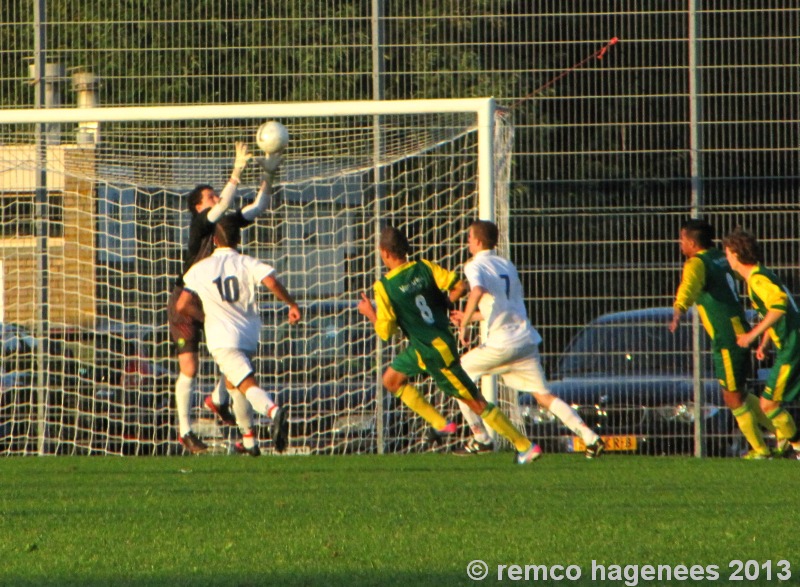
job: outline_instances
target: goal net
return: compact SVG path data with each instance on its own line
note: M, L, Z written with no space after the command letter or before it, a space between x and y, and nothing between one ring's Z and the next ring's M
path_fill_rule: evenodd
M414 257L427 258L458 271L466 260L465 229L474 218L495 218L503 227L507 214L512 128L489 99L386 102L342 102L216 106L23 110L0 112L0 231L2 369L0 415L0 454L177 454L184 450L177 442L173 389L178 370L168 333L166 307L173 281L180 274L190 221L185 195L201 182L222 190L232 168L235 141L245 141L258 156L254 132L266 120L281 120L292 134L270 209L243 232L242 251L272 264L305 313L302 323L289 326L285 308L265 290L259 293L264 326L255 363L259 384L290 410L290 451L304 453L422 451L425 424L381 388L381 373L404 342L380 343L369 324L355 309L362 291L368 293L383 270L377 252L377 233L386 222L398 225L409 235ZM230 452L239 432L217 422L203 404L219 375L204 346L200 348L201 365L192 415L195 430L216 452ZM252 162L243 174L234 207L241 207L256 195L260 168ZM445 413L459 419L457 406L425 381L424 390ZM260 422L262 451L270 451L267 422Z

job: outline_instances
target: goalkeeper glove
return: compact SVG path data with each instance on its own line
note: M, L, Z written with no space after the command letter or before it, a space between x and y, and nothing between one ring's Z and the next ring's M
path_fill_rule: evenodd
M231 177L237 184L242 171L246 166L248 162L253 156L248 150L246 144L236 141L235 146L236 153L233 170L231 174Z
M281 152L276 152L265 155L265 157L261 157L256 159L257 162L267 174L274 174L283 161L282 154Z

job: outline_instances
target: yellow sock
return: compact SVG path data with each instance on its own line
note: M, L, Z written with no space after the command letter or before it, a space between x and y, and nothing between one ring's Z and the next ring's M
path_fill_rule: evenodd
M753 394L747 394L744 403L755 417L758 424L769 432L774 433L776 432L775 427L772 422L764 413L760 405L759 398Z
M793 438L797 431L796 425L791 415L781 407L778 407L777 409L767 415L775 427L776 433L780 438L791 439Z
M481 416L487 425L512 443L518 452L523 452L529 450L532 443L513 426L504 413L492 404L488 404Z
M395 395L407 406L413 411L424 419L437 431L443 429L447 424L446 419L438 412L434 406L427 402L413 385L407 384L399 389Z
M747 440L750 445L757 453L766 455L770 452L766 445L762 432L758 425L756 416L753 412L749 405L746 403L732 411L740 430Z

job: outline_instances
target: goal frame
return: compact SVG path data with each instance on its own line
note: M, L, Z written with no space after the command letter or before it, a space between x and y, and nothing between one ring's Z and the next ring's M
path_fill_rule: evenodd
M273 119L302 117L313 118L359 115L375 117L377 129L381 115L432 114L473 114L476 120L475 129L477 136L477 211L479 219L496 221L495 177L495 117L498 109L494 97L453 99L358 101L303 102L163 106L76 108L49 108L0 110L0 124L37 124L37 152L43 152L46 126L53 124L154 121L217 120L246 118ZM497 399L496 377L487 376L481 384L486 400L493 402ZM377 421L380 428L383 420L381 415L383 400L377 402ZM40 183L47 185L46 168L39 171ZM39 436L39 454L45 454L45 439ZM384 396L378 373L378 397ZM383 452L383 442L378 442L378 451ZM382 437L382 430L378 430L378 435ZM485 327L480 330L485 336ZM42 166L42 158L37 164Z

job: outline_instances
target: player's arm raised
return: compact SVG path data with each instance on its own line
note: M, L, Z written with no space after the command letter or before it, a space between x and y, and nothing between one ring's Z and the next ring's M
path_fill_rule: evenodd
M261 180L259 191L254 201L250 204L242 208L241 213L246 220L251 221L260 215L272 205L272 192L278 168L282 162L282 156L281 152L275 152L264 157L255 159L264 171Z
M230 178L228 182L220 194L219 201L208 211L208 220L213 223L219 220L231 205L236 194L240 176L252 156L248 151L247 147L244 143L236 142L235 145L236 154L233 168Z

